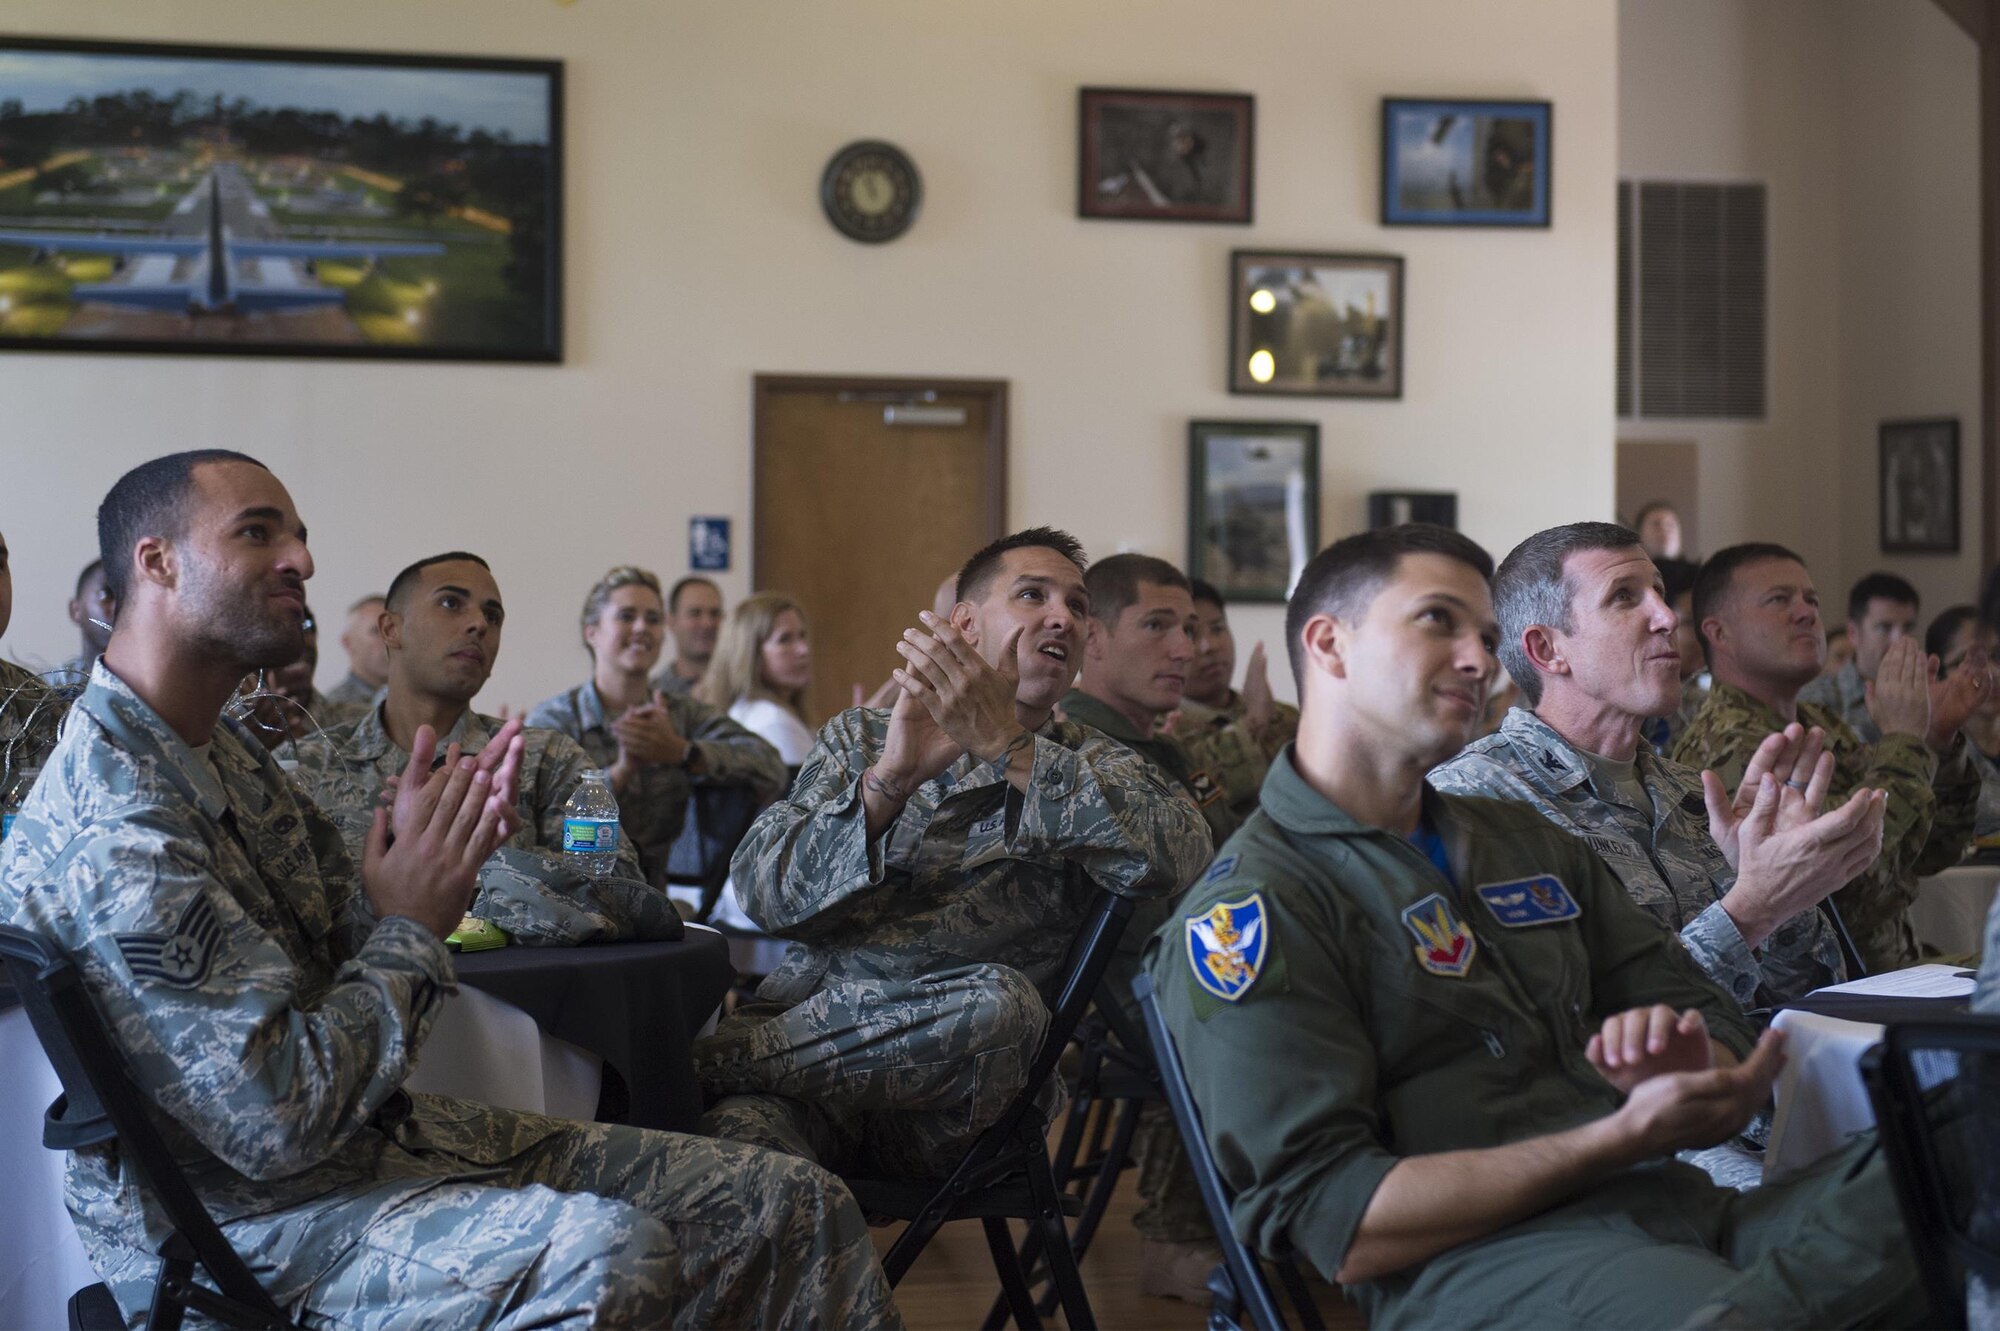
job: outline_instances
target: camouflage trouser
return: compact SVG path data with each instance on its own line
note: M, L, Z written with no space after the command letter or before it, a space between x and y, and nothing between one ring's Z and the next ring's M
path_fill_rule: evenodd
M616 1126L576 1124L559 1126L528 1150L494 1167L415 1157L441 1166L437 1176L392 1179L335 1194L290 1211L232 1222L224 1232L274 1298L303 1326L368 1329L420 1325L425 1328L901 1326L861 1215L841 1183L799 1160L730 1143ZM151 1256L121 1248L130 1258L103 1272L128 1316L145 1307L156 1264Z
M1133 1218L1133 1225L1144 1238L1175 1244L1214 1242L1214 1232L1200 1196L1198 1184L1168 1106L1161 1101L1144 1106L1131 1148L1137 1169L1137 1190L1141 1203Z
M695 1070L712 1104L702 1126L719 1137L762 1145L816 1161L839 1173L923 1179L946 1171L1020 1091L1047 1024L1047 1010L1036 988L1019 972L1000 965L969 965L910 980L846 980L830 984L792 1007L766 1002L743 1005L694 1048Z

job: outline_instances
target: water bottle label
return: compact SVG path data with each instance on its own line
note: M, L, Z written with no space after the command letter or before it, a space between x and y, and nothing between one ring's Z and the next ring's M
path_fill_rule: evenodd
M617 852L619 839L619 824L614 820L566 818L563 827L563 848L565 852L611 854Z

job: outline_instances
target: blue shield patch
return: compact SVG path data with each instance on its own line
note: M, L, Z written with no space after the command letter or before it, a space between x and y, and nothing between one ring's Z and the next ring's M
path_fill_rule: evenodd
M1561 922L1577 918L1581 908L1557 876L1545 874L1528 878L1479 886L1476 891L1498 923L1507 928L1522 928Z
M1217 903L1205 912L1184 921L1188 959L1197 983L1204 991L1228 1002L1236 1002L1251 988L1260 974L1268 951L1267 917L1260 894L1254 893L1239 901Z
M1469 927L1457 920L1449 902L1441 894L1433 893L1401 912L1403 923L1417 941L1414 951L1421 966L1430 973L1448 977L1462 977L1467 974L1477 951L1477 942Z

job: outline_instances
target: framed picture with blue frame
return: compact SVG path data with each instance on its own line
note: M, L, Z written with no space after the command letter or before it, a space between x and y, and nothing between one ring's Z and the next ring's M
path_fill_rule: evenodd
M1547 228L1551 225L1552 104L1546 101L1491 101L1384 98L1382 113L1381 221L1385 225L1413 225Z

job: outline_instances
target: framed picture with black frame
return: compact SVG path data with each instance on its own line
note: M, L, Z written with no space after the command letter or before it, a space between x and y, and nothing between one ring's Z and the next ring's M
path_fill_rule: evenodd
M1385 98L1382 105L1381 221L1385 225L1409 225L1546 228L1552 223L1552 104L1546 101L1494 101Z
M0 91L0 349L550 362L562 359L563 65L558 61L390 53L0 37L7 77Z
M1880 545L1883 553L1928 554L1954 554L1960 551L1959 423L1956 417L1883 421L1879 428Z
M1314 421L1192 420L1189 426L1189 572L1216 585L1228 602L1284 602L1319 544L1319 427Z
M1291 251L1237 250L1231 254L1228 390L1233 394L1390 398L1402 396L1404 321L1403 258L1395 255Z
M1086 87L1079 92L1078 214L1081 218L1249 224L1254 218L1254 96L1238 94Z

